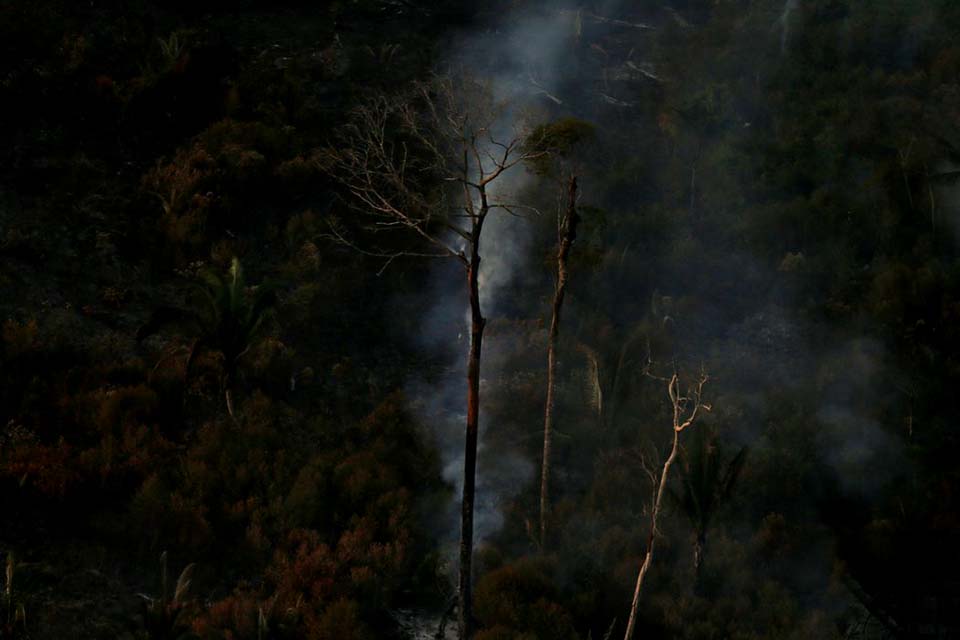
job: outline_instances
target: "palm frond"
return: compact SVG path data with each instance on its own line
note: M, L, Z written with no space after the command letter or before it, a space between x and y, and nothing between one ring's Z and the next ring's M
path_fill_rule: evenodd
M682 493L673 492L676 501L691 524L699 532L705 531L721 506L731 495L742 470L747 456L747 447L741 448L735 456L725 463L723 449L718 445L715 435L703 430L694 437L690 447L684 449L680 469Z
M612 638L615 628L617 620L618 619L614 618L604 636L602 640L609 640Z
M172 604L182 604L190 586L193 572L195 567L195 563L191 563L184 568L179 577L176 584L172 600Z

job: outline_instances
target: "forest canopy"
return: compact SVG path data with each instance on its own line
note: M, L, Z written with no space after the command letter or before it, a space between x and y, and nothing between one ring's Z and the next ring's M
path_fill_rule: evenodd
M0 11L0 272L0 639L423 640L946 638L960 634L957 389L960 379L960 5L950 0L664 0L337 1L6 0Z

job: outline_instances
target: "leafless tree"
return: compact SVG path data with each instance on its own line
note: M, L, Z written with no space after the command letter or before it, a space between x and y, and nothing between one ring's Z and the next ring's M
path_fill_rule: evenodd
M582 145L593 138L593 126L584 121L568 117L537 128L528 139L527 148L542 152L542 157L535 158L530 164L536 174L556 180L558 185L556 263L556 276L547 347L547 384L544 414L543 449L541 469L539 530L539 543L541 550L546 547L547 525L549 518L549 493L556 385L557 354L561 315L569 276L568 269L569 258L580 221L578 209L578 176L581 170Z
M334 144L320 155L320 161L350 195L347 202L365 221L358 227L376 237L391 231L403 231L419 240L416 248L386 248L377 240L366 243L352 239L342 227L334 225L331 236L365 254L384 259L384 267L403 256L452 258L464 267L470 312L470 340L467 364L467 402L458 586L459 637L464 640L472 636L472 586L471 577L475 483L480 402L480 367L485 319L481 311L479 275L482 231L489 214L499 211L519 216L531 210L514 202L505 189L505 175L517 165L534 159L536 153L526 149L521 131L501 128L506 106L497 103L489 87L473 79L444 77L417 84L403 95L377 95L356 110Z
M550 327L548 337L547 380L546 400L544 415L544 427L540 495L540 548L546 547L547 523L549 512L549 486L555 394L556 355L561 313L566 290L568 275L568 258L576 233L580 218L577 212L577 176L569 176L565 208L561 207L558 217L556 266L557 270Z
M658 519L660 515L671 468L680 451L680 436L682 432L693 425L702 411L710 411L711 407L702 401L702 391L709 378L702 370L697 380L686 393L682 391L680 375L676 371L668 378L658 378L666 383L672 410L672 443L670 451L659 472L659 480L653 470L647 470L653 484L653 499L650 510L650 530L644 559L639 571L634 592L624 640L632 640L635 627L639 601L644 581L652 562L658 530Z

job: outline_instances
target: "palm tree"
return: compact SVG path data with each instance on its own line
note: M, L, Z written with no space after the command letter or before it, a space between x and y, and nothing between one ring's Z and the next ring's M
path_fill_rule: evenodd
M695 433L691 446L682 452L680 469L681 487L680 492L673 492L674 497L693 529L695 536L693 546L695 585L699 588L708 532L714 518L731 494L740 476L748 451L746 447L741 448L731 459L725 461L724 453L717 440L716 434L707 430L700 430Z
M234 257L226 276L212 271L202 272L194 293L192 306L188 308L163 307L155 311L148 322L136 333L138 341L156 332L164 325L174 323L183 326L195 336L189 351L185 372L188 376L197 356L204 351L218 352L223 356L223 372L221 384L228 413L234 418L233 389L236 381L239 362L252 346L275 301L275 293L272 287L263 284L248 291L240 261Z

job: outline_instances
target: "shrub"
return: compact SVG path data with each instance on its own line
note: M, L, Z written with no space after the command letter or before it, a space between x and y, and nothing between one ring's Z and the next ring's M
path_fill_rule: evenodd
M554 583L551 563L545 560L527 558L494 570L481 578L477 583L475 599L475 612L480 621L490 630L491 638L529 638L565 640L576 640L577 636L570 614L556 600L560 597Z

